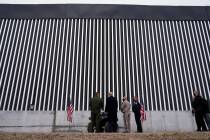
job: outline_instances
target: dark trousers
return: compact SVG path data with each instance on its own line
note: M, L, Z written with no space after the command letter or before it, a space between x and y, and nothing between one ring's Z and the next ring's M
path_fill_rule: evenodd
M209 132L210 130L210 113L206 113L204 117L204 119L207 125Z
M140 117L140 115L136 115L135 113L135 119L137 127L137 132L142 132L142 127Z
M91 118L92 126L95 127L96 127L96 132L99 132L100 130L100 113L97 113L91 112Z
M112 122L108 121L105 126L105 132L117 132L118 128L118 126L117 122Z
M207 130L204 120L204 115L201 113L195 113L195 118L197 126L197 131L206 131Z

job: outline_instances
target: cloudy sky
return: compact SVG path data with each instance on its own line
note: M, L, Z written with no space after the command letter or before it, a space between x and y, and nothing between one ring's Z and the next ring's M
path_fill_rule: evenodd
M0 0L0 4L64 4L68 3L69 4L90 4L123 4L140 5L170 5L175 6L179 5L186 6L210 6L210 0Z

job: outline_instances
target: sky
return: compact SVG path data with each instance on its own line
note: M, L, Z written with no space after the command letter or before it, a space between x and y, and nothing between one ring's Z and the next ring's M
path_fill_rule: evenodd
M210 0L0 0L0 4L122 4L139 5L157 5L182 6L210 6Z

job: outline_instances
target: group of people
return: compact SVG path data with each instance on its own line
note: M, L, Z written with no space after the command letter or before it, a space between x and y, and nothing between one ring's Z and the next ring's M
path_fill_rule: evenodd
M197 131L205 131L210 130L210 105L208 101L201 96L200 95L198 91L194 91L193 93L192 108L192 113L194 114L196 123L197 125ZM142 106L142 105L139 101L138 97L136 96L133 97L132 104L130 104L126 96L124 96L120 108L120 109L123 114L123 118L125 131L123 131L127 133L131 132L131 128L130 121L131 112L130 111L131 107L134 114L137 127L137 132L142 132L141 115L140 110ZM106 116L107 116L105 120L107 120L103 123L107 129L106 133L107 132L117 132L118 127L117 123L118 119L117 115L118 109L118 103L117 98L113 97L112 92L109 92L106 101L105 112ZM100 93L96 92L94 97L90 100L90 104L89 104L91 112L91 130L95 128L96 132L101 132L101 124L102 126L101 119L101 111L104 107L103 101L100 97Z
M91 118L90 116L91 124L90 128L92 131L95 127L96 132L101 132L101 125L104 124L105 124L106 130L104 131L109 132L117 132L118 128L118 124L117 123L118 119L117 115L118 109L118 102L116 98L114 97L113 96L112 92L109 92L106 101L105 112L107 116L106 119L106 123L100 123L102 122L101 115L101 111L104 107L103 106L103 101L100 97L100 93L98 92L96 92L94 97L90 100L90 104L89 104L91 112ZM131 105L128 100L126 96L124 96L120 107L122 114L123 112L123 118L125 131L124 132L128 133L131 131L130 120L130 115L131 117L130 111ZM142 132L141 118L140 120L141 115L140 110L142 105L140 103L137 96L135 96L133 97L132 106L132 110L134 113L136 123L137 127L137 132Z

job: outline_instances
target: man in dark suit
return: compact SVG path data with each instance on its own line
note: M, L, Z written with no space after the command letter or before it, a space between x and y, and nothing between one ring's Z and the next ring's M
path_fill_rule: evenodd
M106 99L106 103L105 112L109 113L108 114L108 130L106 131L111 132L116 132L117 130L117 125L118 117L117 119L118 104L117 100L114 96L113 98L112 92L109 92L108 94L108 98Z
M141 121L140 116L141 118L140 108L141 110L141 105L138 100L138 97L136 96L134 96L132 104L132 110L134 113L136 123L137 127L137 132L142 132L142 128Z
M193 108L192 112L195 113L195 118L197 126L197 131L207 131L207 129L204 121L205 109L203 105L203 98L199 95L198 91L195 91L193 92L194 98L192 102L192 108Z

